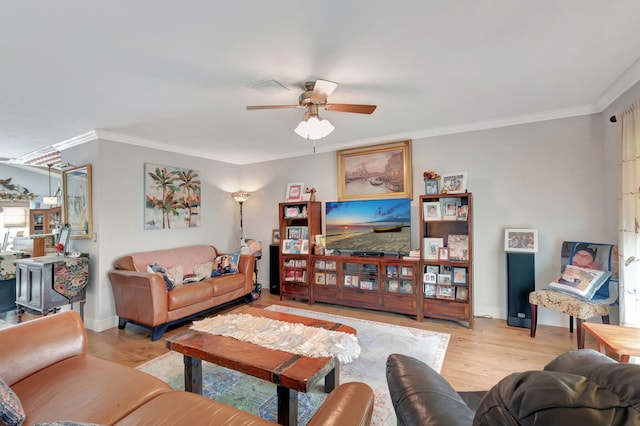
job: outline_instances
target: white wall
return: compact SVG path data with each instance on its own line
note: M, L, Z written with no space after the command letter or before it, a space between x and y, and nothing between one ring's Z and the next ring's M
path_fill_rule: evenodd
M73 246L77 243L83 245L83 250L91 253L92 281L88 288L88 301L85 312L85 321L89 329L100 331L115 326L117 322L111 287L107 274L116 258L132 252L166 248L195 244L213 244L221 251L233 251L239 249L239 234L238 205L228 194L239 187L239 167L234 165L104 140L100 140L69 149L63 153L63 161L79 162L70 160L77 156L92 164L93 178L93 212L95 243L90 240L75 240ZM202 188L201 227L158 230L144 230L143 222L144 208L144 163L150 163L195 169L200 173Z
M414 198L412 204L412 247L419 247L418 210L417 198L425 191L421 172L431 169L444 173L465 171L469 173L468 188L474 197L474 313L506 319L507 311L506 271L503 238L505 228L534 228L539 230L539 252L536 256L536 288L544 288L560 270L560 244L565 240L616 243L615 205L603 203L603 194L616 190L616 183L604 178L601 118L595 115L467 133L413 140L413 172ZM242 187L258 192L245 206L245 235L270 241L271 229L278 227L277 203L283 201L287 182L301 181L318 189L317 199L324 202L336 200L336 158L334 152L242 166ZM540 310L539 323L566 325L567 317L548 310ZM268 283L268 253L265 253L259 273L260 282Z

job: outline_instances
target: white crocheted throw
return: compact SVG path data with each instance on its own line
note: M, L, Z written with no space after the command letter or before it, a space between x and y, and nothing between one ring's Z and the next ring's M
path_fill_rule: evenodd
M246 314L225 314L194 322L190 328L194 330L219 335L231 337L239 340L256 344L271 349L280 350L299 355L310 357L323 357L336 356L341 364L347 364L358 358L361 350L355 335L347 333L306 326L302 324L285 322Z

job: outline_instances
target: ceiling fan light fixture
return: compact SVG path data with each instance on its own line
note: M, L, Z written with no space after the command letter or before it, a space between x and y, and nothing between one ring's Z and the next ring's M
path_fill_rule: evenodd
M308 116L306 114L305 116L294 130L299 136L306 139L315 140L323 138L329 135L335 128L328 120L320 118L317 114L312 114Z

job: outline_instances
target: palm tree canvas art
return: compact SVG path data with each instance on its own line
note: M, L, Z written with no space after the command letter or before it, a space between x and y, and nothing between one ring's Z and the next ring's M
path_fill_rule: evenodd
M145 206L144 229L147 230L177 228L200 227L201 183L198 171L175 167L152 164L145 164Z

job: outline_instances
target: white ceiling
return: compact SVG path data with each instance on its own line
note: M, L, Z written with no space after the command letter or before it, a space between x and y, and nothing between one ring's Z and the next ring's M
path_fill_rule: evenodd
M636 0L489 0L343 1L306 2L289 0L216 2L201 0L172 1L0 0L0 157L18 157L44 147L59 144L64 146L86 134L241 164L312 153L312 144L292 132L304 111L299 109L246 111L245 105L296 104L304 82L320 78L340 83L329 102L375 104L379 107L372 115L320 111L337 129L316 145L320 152L344 147L599 112L640 78L640 2ZM264 93L249 86L272 76L290 88L277 93Z

